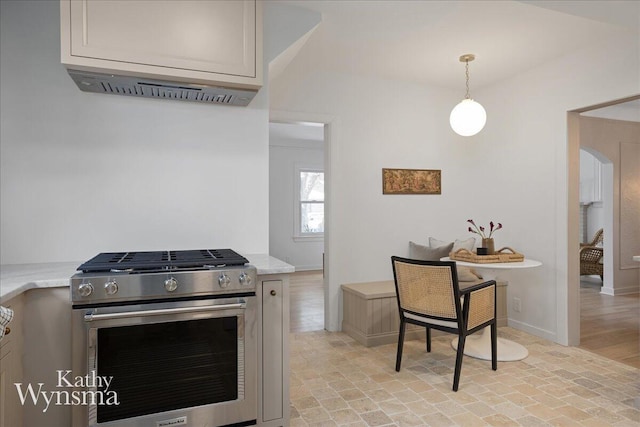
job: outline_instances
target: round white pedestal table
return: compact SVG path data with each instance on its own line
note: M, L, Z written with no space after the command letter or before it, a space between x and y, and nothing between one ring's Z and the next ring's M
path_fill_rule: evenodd
M521 262L493 263L484 264L453 260L448 257L444 257L440 261L454 261L459 265L475 268L484 280L496 280L500 271L518 269L523 269L541 266L541 262L530 259L525 259ZM486 360L491 360L491 338L490 327L485 327L480 334L474 334L467 337L465 343L464 354L476 358ZM513 341L502 338L497 338L497 361L516 361L524 359L528 356L528 350L523 346ZM455 338L451 343L453 348L457 350L458 338Z

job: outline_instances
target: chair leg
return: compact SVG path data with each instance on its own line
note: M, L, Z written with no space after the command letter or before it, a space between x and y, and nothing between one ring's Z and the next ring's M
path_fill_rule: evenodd
M459 335L455 366L453 386L453 392L458 390L459 381L461 370L462 362L464 354L464 348L466 337L463 333Z
M426 327L426 351L429 352L431 351L431 329L430 327Z
M497 370L497 322L494 321L491 325L491 350L492 366L492 370Z
M403 345L405 333L405 328L406 322L402 319L401 319L398 339L397 356L396 361L396 365L395 369L397 373L398 372L400 371L401 361L402 359Z

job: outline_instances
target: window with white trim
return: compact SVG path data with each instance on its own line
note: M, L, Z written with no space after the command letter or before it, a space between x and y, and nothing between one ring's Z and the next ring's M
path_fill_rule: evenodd
M298 192L297 190L296 236L301 237L322 237L324 233L324 171L319 169L305 169L299 168L297 172Z

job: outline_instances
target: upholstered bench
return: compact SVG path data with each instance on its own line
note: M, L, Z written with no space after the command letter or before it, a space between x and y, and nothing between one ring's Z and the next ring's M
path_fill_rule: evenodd
M346 333L361 344L367 347L397 342L399 326L399 317L394 282L390 281L367 282L347 284L342 284L343 311L342 331ZM507 325L506 288L508 282L497 282L497 323L498 327ZM425 329L414 325L407 325L405 340L424 338ZM478 282L460 282L461 287L469 286ZM434 335L438 332L433 330Z

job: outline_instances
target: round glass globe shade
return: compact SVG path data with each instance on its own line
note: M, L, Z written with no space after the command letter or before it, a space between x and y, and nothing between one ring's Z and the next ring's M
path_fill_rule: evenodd
M453 130L458 134L462 136L471 136L476 134L482 130L486 122L486 112L482 105L471 99L464 99L452 109L450 116L450 124Z

